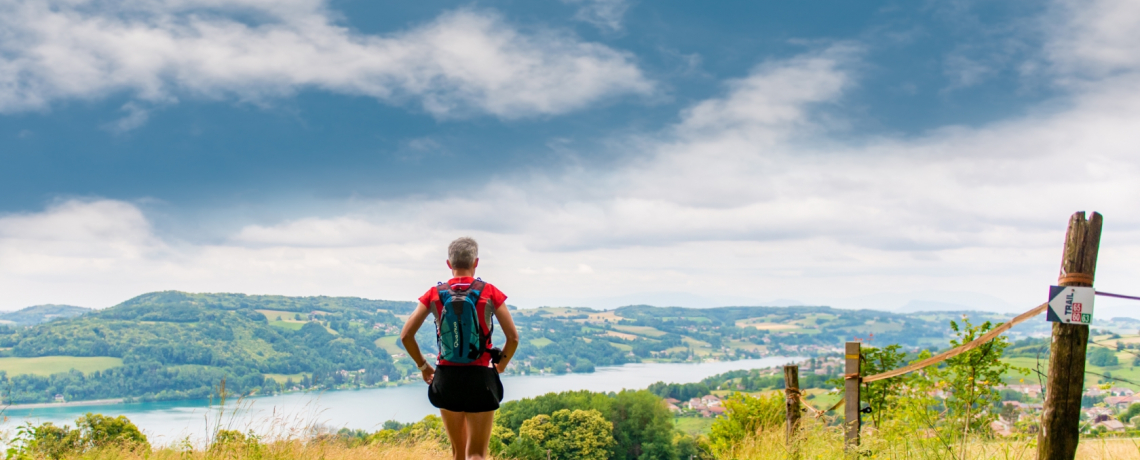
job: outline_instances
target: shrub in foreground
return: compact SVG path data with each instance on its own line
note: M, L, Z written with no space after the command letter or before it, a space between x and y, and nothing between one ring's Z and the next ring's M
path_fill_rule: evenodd
M87 413L76 420L74 429L65 425L57 426L49 422L38 426L28 424L18 429L17 434L7 451L7 459L21 459L42 458L59 459L73 454L108 448L123 450L149 451L151 447L146 438L133 423L123 416L109 417L98 414Z

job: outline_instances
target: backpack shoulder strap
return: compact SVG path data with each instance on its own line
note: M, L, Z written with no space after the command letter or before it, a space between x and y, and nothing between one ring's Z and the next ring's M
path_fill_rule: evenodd
M478 296L475 300L476 304L481 300L484 300L484 309L484 315L480 318L484 323L488 332L484 334L482 326L479 330L484 345L485 350L490 347L485 344L490 340L494 330L494 322L492 318L491 311L488 306L490 302L489 298L484 299L485 296L485 288L487 284L480 278L476 278L469 287L470 291L476 292Z
M436 288L440 304L438 309L435 305L429 305L429 312L435 317L437 324L441 321L441 310L443 306L445 295L449 296L450 290L450 284L443 282L438 282Z
M479 278L476 278L470 285L468 289L474 291L479 292L481 296L484 289L487 284Z

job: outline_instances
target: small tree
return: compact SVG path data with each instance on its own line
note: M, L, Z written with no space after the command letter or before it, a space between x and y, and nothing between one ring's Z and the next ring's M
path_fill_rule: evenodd
M908 374L884 380L864 384L864 388L860 392L861 401L867 403L871 408L871 421L876 427L881 428L886 415L893 413L899 399L911 378ZM901 367L905 361L906 354L901 351L901 345L895 344L879 348L861 348L860 374L865 376L878 374ZM844 388L844 378L836 378L826 382L836 388Z
M742 440L761 431L778 429L782 431L786 417L785 397L777 391L754 397L744 393L735 393L723 401L726 417L716 419L710 429L709 440L711 452L718 458L725 456Z
M536 452L541 453L549 450L551 459L566 459L605 460L610 458L615 443L612 433L613 427L598 410L574 410L562 409L550 415L541 414L523 422L519 432L519 441L511 444L505 453L508 456L515 456L519 458L532 458Z
M1100 367L1109 367L1119 365L1119 360L1115 352L1107 348L1101 347L1089 347L1087 357L1087 362L1092 365Z
M57 426L47 422L39 426L27 425L19 430L19 435L7 453L7 458L47 458L56 459L69 457L95 449L113 446L133 450L148 451L150 446L146 437L125 416L109 417L98 414L87 413L76 420L76 429L71 429L65 425Z
M994 339L945 361L945 367L930 369L929 374L944 387L947 392L945 403L946 411L944 419L945 426L952 429L951 433L961 433L961 448L965 450L965 441L972 434L990 434L990 424L999 415L992 409L1000 400L1000 394L994 387L1002 382L1002 377L1011 370L1028 373L1028 369L1020 369L1001 361L1002 354L1010 344L1006 337L999 336ZM995 325L988 321L980 325L973 324L963 315L961 327L956 321L951 321L950 325L956 337L951 340L951 347L957 347L972 341L993 329Z

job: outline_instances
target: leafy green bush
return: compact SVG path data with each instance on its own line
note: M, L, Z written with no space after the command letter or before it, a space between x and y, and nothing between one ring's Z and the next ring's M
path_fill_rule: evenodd
M209 447L208 452L215 454L221 454L227 452L236 453L238 457L251 458L259 458L264 446L261 443L260 437L251 431L247 434L236 430L219 430L214 436L214 441Z
M438 444L442 446L449 446L450 443L444 430L442 419L436 415L429 415L420 421L404 425L397 429L386 428L378 431L369 437L369 443L378 444L392 444L397 443L409 445L414 445L426 442Z
M616 442L612 458L619 460L632 460L641 458L676 459L677 447L674 442L675 431L672 415L659 397L645 390L635 391L628 390L617 393L597 393L586 391L574 391L559 393L551 393L537 397L504 403L497 414L495 423L514 433L520 433L515 442L523 442L520 430L524 422L542 414L549 416L560 410L596 410L613 426L613 436ZM512 453L525 446L518 446ZM506 448L512 447L503 441Z
M74 429L67 426L56 426L49 422L36 426L29 424L18 429L16 438L7 452L7 458L12 459L49 458L55 459L96 449L111 447L133 450L149 450L150 446L147 439L130 420L123 416L109 417L98 414L87 413L76 420Z
M551 415L540 414L524 422L520 428L519 439L503 452L504 457L528 460L542 460L548 451L551 459L568 460L572 459L603 460L611 458L611 450L616 444L612 434L613 427L598 410L572 410L564 409L555 412Z
M769 430L783 430L786 417L785 397L777 391L757 396L753 396L743 393L735 393L723 401L726 417L717 419L710 428L709 441L711 449L718 457L732 450L734 446L747 437Z

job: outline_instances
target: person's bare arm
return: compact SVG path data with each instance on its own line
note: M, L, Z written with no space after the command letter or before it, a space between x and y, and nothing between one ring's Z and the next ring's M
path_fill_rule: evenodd
M414 311L407 320L400 334L400 339L409 356L418 367L422 367L426 360L422 355L415 338L416 334L426 318L430 313L427 306L420 302ZM427 367L421 371L423 379L426 383L430 384L434 376L435 369L428 363Z
M506 343L503 349L500 362L496 365L496 369L500 374L504 371L516 350L519 343L519 335L513 322L513 319L506 305L502 305L495 309L495 315L506 338Z

